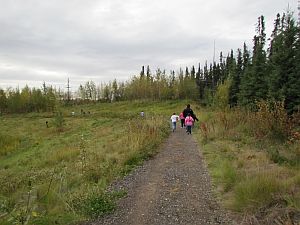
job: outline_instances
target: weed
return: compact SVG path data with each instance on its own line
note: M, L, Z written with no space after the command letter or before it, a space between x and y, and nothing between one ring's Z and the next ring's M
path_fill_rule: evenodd
M83 208L83 213L87 215L94 218L101 216L114 210L116 206L116 200L126 195L126 192L122 191L118 192L114 192L104 193L100 195L92 195L87 198L84 203Z
M14 209L9 213L9 217L10 217L7 221L12 222L15 224L19 224L24 225L28 224L32 217L33 215L33 217L37 215L37 212L34 210L37 208L36 199L36 191L32 186L31 181L29 181L28 184L28 188L29 188L28 192L24 195L14 207Z
M84 136L82 133L80 140L79 148L80 150L80 158L81 168L81 172L83 175L85 171L87 166L87 156L86 145L84 137Z
M201 133L203 136L204 140L203 140L206 144L208 137L208 129L206 123L202 122L200 125Z

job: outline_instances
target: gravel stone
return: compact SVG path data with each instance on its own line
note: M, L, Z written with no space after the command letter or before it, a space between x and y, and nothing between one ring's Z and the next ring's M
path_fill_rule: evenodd
M85 224L92 225L110 225L114 224L131 225L176 225L180 224L189 225L201 225L210 224L215 225L224 224L237 224L232 218L229 213L222 209L212 194L209 174L203 160L201 153L197 144L192 135L187 135L184 129L178 129L174 132L172 132L168 139L161 145L159 153L151 159L147 161L141 166L137 168L130 174L121 180L117 181L111 185L110 190L126 190L127 196L119 200L117 208L115 212L93 221L86 222Z

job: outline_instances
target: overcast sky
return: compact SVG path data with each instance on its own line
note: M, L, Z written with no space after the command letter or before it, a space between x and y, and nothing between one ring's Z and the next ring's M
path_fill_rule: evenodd
M181 67L203 64L206 59L209 63L213 60L215 40L216 60L221 50L226 55L230 50L242 47L243 42L252 45L252 39L255 33L255 25L259 16L264 14L266 21L267 33L269 37L277 13L283 13L288 7L297 14L297 0L153 0L24 0L0 0L0 87L23 87L26 83L31 87L41 87L43 82L62 88L66 87L68 77L73 91L80 85L91 79L97 84L114 80L123 81L140 72L142 65L149 65L152 71L158 68L177 71Z

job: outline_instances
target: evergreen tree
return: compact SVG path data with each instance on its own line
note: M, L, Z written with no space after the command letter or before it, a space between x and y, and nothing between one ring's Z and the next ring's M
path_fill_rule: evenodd
M148 64L146 74L148 82L150 80L151 74L150 68Z
M193 81L195 78L195 73L196 75L195 68L196 67L192 66L191 73L190 72L191 78Z
M268 89L266 74L266 54L264 48L266 37L265 30L264 17L262 16L258 18L258 23L256 31L257 31L257 35L255 35L253 40L254 44L253 49L252 64L247 66L246 70L242 77L241 82L239 98L239 102L243 105L255 105L255 100L266 99L267 95L267 87Z
M220 69L220 79L219 77L220 82L225 80L225 74L226 72L225 63L223 59L224 57L223 58L223 54L224 53L220 52L220 57L219 61Z
M244 41L243 47L242 62L242 72L245 73L245 71L250 63L250 54L247 47L246 43Z
M228 55L226 59L225 70L225 75L221 81L223 83L229 78L233 77L234 75L235 77L236 63L234 56L232 48L230 54L231 55Z
M199 99L202 100L203 100L204 96L204 92L205 84L203 77L203 73L201 69L200 63L199 62L198 69L196 75L196 82L198 89L199 95Z
M204 86L208 88L209 86L209 80L208 82L209 78L209 74L207 62L206 60L203 70L203 76Z
M5 112L7 111L7 99L6 94L4 90L0 88L0 115Z
M285 102L285 106L289 114L299 109L300 107L300 54L300 45L299 25L298 28L295 24L295 21L291 13L288 13L284 29L284 44L283 48L285 49L283 61L285 62L283 70L285 71L285 77L284 82L285 84L283 88L284 90Z
M199 62L197 73L196 71L196 78L195 76L196 82L200 80L201 76L201 67Z
M143 78L144 78L145 75L144 66L142 66L142 69L140 73L140 77Z
M242 54L241 49L238 49L237 62L236 68L235 69L236 71L232 73L231 72L231 76L229 86L229 102L230 106L235 106L237 105L238 97L240 86L240 79L241 81L243 63L242 58Z
M285 61L283 61L285 49L284 48L284 36L283 31L281 28L281 21L280 14L277 14L277 17L274 24L274 29L271 35L270 47L269 47L268 51L269 55L268 60L268 86L269 84L268 92L268 96L272 99L278 101L283 100L284 98L284 91L283 89L285 73L284 68ZM284 22L284 18L283 16L283 20Z
M185 74L185 79L189 78L190 75L188 67L186 67Z

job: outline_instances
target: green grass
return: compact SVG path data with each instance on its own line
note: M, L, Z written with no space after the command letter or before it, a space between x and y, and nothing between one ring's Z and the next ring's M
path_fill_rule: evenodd
M64 123L57 125L58 120L55 113L38 113L7 115L0 117L1 128L0 139L0 216L0 224L13 224L28 217L28 224L67 224L87 218L99 215L114 208L115 195L105 193L105 188L115 179L126 174L143 161L157 152L157 146L170 134L170 127L169 118L173 112L179 113L185 106L187 102L179 101L153 102L140 101L131 102L105 103L89 105L63 107L58 110L62 112ZM141 120L139 114L143 110L146 117ZM80 114L81 109L91 113ZM26 201L30 192L30 202ZM75 111L75 117L70 113ZM48 129L45 125L48 120Z
M280 195L281 191L284 191L283 184L274 174L270 173L265 174L263 173L259 173L248 177L246 177L242 180L235 186L234 195L233 208L238 211L254 211L261 207L266 206L277 198L275 197Z
M279 202L283 203L280 207L286 207L286 213L290 210L300 212L300 187L299 176L300 162L299 158L300 140L292 142L285 140L279 135L277 139L274 135L261 138L251 129L259 122L259 135L269 132L263 130L265 121L263 120L255 122L255 115L251 115L247 112L236 110L221 112L206 109L202 109L199 115L200 121L205 123L207 128L206 132L202 129L196 131L195 135L200 145L214 184L216 194L225 207L235 211L254 215L262 210L266 210L266 215L271 212L267 209Z

